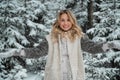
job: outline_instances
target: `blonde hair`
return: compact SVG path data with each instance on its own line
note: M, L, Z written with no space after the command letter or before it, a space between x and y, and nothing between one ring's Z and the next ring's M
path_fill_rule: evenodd
M75 37L82 37L82 29L77 25L77 21L75 17L74 16L71 11L67 10L63 10L59 12L58 15L58 16L52 27L52 32L51 33L53 41L56 41L54 42L58 41L58 37L59 33L62 37L64 37L65 31L62 30L59 25L59 21L62 14L67 14L69 19L70 19L71 24L72 22L72 28L67 32L69 33L68 38L72 41L73 41L77 38Z

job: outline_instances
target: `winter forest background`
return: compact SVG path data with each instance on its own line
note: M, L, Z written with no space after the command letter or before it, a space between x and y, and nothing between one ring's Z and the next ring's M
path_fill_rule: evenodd
M44 36L50 32L53 23L56 17L57 12L59 12L59 10L66 9L70 9L75 15L77 19L78 23L82 28L85 33L88 34L89 38L93 40L95 42L111 42L111 41L118 45L119 48L120 46L120 0L0 0L0 52L4 52L9 49L16 49L34 47L38 45L42 40ZM42 57L37 59L25 59L27 58L13 56L13 57L4 58L0 58L0 80L43 80L44 74L44 69L46 62L46 60L47 56ZM107 53L101 53L93 55L86 52L84 52L84 59L86 74L86 80L120 80L120 51L116 49L114 49Z

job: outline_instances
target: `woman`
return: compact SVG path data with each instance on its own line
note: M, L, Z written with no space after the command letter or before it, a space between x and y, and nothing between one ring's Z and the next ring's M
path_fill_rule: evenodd
M25 48L21 50L18 52L14 52L14 57L15 55L19 56L23 56L27 58L35 58L49 54L48 55L47 62L45 68L45 75L44 80L85 80L85 72L84 65L83 61L82 50L91 53L99 53L104 52L108 49L109 49L107 45L100 44L92 42L86 35L84 35L81 29L77 24L76 18L73 15L69 10L64 10L60 11L56 20L53 25L51 33L48 35L46 37L40 44L40 45L35 48Z

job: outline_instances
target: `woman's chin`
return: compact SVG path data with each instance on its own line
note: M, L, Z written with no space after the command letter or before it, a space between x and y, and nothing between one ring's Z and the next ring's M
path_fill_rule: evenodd
M66 32L70 30L72 28L64 28L66 29L61 29Z
M71 29L73 28L60 28L61 30L66 32L70 30Z

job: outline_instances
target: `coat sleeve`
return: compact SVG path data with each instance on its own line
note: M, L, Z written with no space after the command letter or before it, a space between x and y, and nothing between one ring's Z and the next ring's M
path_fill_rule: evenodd
M23 57L28 58L38 58L44 56L48 54L48 43L46 39L44 39L37 47L33 48L23 48L20 52L20 53ZM23 55L24 53L24 56Z
M81 39L81 49L86 52L92 53L93 54L100 53L104 53L105 51L103 49L103 43L96 43L89 39L87 35L84 35Z

